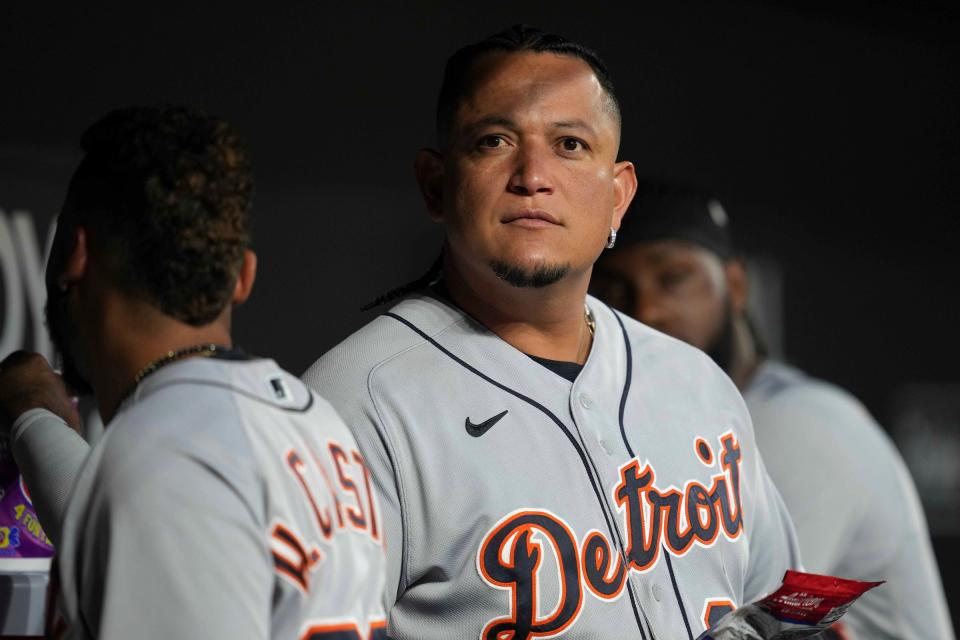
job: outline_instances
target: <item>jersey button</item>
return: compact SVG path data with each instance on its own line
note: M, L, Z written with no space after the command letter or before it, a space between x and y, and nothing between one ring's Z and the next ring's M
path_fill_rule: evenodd
M585 393L581 393L579 396L579 401L581 405L584 409L589 409L593 406L593 402L589 395Z
M605 438L600 437L598 440L600 445L603 450L608 456L612 456L612 447L610 446Z
M662 599L663 595L661 586L655 582L651 589L653 598L659 603Z

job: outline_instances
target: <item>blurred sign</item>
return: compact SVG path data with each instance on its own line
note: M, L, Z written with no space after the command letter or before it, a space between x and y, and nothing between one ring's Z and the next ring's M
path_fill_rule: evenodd
M0 279L2 283L3 323L0 327L0 358L18 349L24 348L39 352L51 360L53 355L52 345L44 326L44 307L46 300L44 280L44 271L54 224L49 224L49 230L44 230L45 240L41 243L37 226L31 213L25 210L15 210L8 213L0 204Z
M57 150L0 148L0 358L19 348L40 352L50 360L54 354L44 323L44 308L46 301L44 272L55 225L55 220L69 177L76 162L76 154Z

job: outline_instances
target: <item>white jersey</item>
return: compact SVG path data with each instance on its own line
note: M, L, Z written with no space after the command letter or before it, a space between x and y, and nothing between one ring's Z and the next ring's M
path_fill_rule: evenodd
M858 401L840 388L806 376L798 370L769 360L762 364L743 393L755 424L757 444L795 522L805 565L809 571L855 579L888 581L861 597L845 616L842 624L859 639L948 640L954 636L921 505L909 473L891 441Z
M344 425L330 406L270 360L191 359L167 365L143 381L114 418L80 471L66 514L59 556L63 607L76 637L108 639L153 638L192 638L348 640L385 637L383 529L364 460Z
M786 570L800 563L790 520L757 452L748 413L732 382L703 353L624 317L590 297L597 327L591 354L573 383L531 359L443 300L427 293L406 299L321 358L304 376L308 384L321 389L357 436L384 504L383 523L388 539L388 594L393 598L388 635L399 640L569 638L693 639L729 609L777 588Z

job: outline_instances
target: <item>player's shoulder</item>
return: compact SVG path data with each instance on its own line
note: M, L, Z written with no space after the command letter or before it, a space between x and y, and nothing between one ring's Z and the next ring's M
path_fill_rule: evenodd
M648 374L670 385L694 385L699 386L710 383L724 393L733 393L739 397L735 387L725 372L703 351L636 320L611 308L597 299L590 297L588 303L602 331L622 337L607 344L614 349L620 348L620 344L625 343L629 350L633 370L638 375L644 376Z
M766 358L756 368L745 385L743 395L748 402L761 403L773 399L784 391L799 385L805 385L808 381L808 376L800 370L776 359Z
M293 414L307 412L317 401L314 393L295 376L279 367L273 359L244 357L236 359L197 358L171 364L145 379L122 408L121 416L135 413L138 420L166 424L168 431L188 428L185 423L203 422L205 429L230 429L245 417L262 414Z
M264 460L302 438L334 438L347 442L352 442L349 431L332 405L297 378L266 357L226 360L210 358L185 360L162 368L143 382L107 428L98 445L96 471L103 483L115 487L129 487L131 495L140 489L149 490L150 483L175 478L177 469L207 469L210 476L233 487L238 494L256 496L264 490Z
M693 363L712 368L712 361L700 350L678 339L668 335L627 315L613 309L604 303L592 297L588 297L588 305L596 320L605 329L615 333L620 333L630 344L634 354L642 358L655 357L678 358L685 363Z
M816 443L823 456L831 452L846 461L852 472L862 468L878 469L878 460L890 463L900 459L893 442L864 405L850 392L835 384L805 374L799 370L779 362L767 360L754 376L744 395L760 440L774 442L797 442Z
M294 419L312 410L319 400L302 382L269 359L224 360L209 358L198 358L175 363L162 368L141 383L108 426L102 439L101 472L143 478L152 473L169 473L165 469L184 463L196 463L219 469L231 469L230 473L255 472L256 455L249 433L249 426L276 419Z
M406 357L419 348L428 344L431 338L464 321L464 315L458 310L428 293L417 293L406 298L362 327L319 358L302 376L303 382L338 405L337 398L344 394L355 394L365 386L371 373L385 363Z
M760 413L772 412L783 415L798 416L815 424L829 422L837 428L868 429L872 432L878 428L865 406L848 391L833 383L808 375L796 368L775 360L766 360L760 366L745 389L744 396L751 410Z

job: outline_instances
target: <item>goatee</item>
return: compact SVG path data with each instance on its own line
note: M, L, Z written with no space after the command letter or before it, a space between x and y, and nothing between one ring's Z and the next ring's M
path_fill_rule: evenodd
M532 269L526 269L500 261L490 261L490 266L496 276L514 287L523 288L542 288L553 284L565 277L570 270L570 264L552 265L539 264Z

